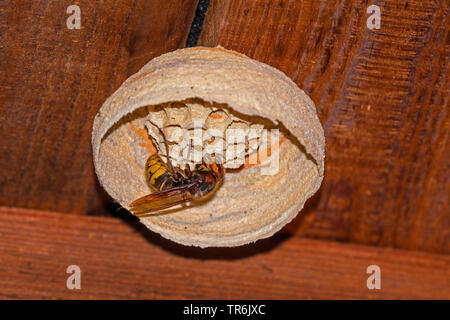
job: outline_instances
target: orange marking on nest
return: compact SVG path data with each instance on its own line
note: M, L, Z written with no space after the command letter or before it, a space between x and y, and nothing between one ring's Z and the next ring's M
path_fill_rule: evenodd
M214 119L221 119L222 117L222 116L216 113L212 113L207 117L210 117Z
M156 70L152 70L152 71L141 73L143 74L138 75L135 77L129 80L129 84L130 83L136 82L135 81L140 79L148 75L149 74L153 73Z
M269 148L260 149L257 154L257 163L255 164L251 164L249 163L250 159L250 156L246 156L244 166L243 168L245 169L259 165L264 162L268 160L272 154L272 146L267 147ZM282 136L281 136L277 147L273 149L273 153L274 152L279 149L281 145L286 139L286 137Z
M151 155L157 153L157 150L148 136L148 134L146 130L142 128L140 129L136 128L130 121L130 128L137 134L139 138L145 141L138 144L142 147L145 147Z

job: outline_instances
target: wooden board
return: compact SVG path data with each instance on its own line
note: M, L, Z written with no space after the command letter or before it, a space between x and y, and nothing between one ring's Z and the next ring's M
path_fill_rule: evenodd
M449 2L412 0L392 1L236 0L212 0L198 45L223 47L239 51L282 70L300 86L314 101L326 135L325 179L319 192L308 202L305 210L285 231L313 238L445 253L450 253L450 209L449 205L450 183L450 161L449 70L450 48L448 44L450 25ZM365 25L370 15L365 12L372 3L381 7L381 28L369 30Z
M98 214L106 211L105 205L111 202L98 185L93 169L90 139L93 119L97 111L108 96L117 89L124 80L152 58L161 54L184 46L198 0L169 1L159 0L150 1L140 0L106 1L69 0L47 1L42 0L28 1L0 1L0 135L2 139L0 146L0 204L12 206L36 208L79 214ZM73 4L79 5L81 12L81 29L68 29L65 24L70 15L66 13L67 7Z
M237 248L219 249L202 249L177 245L145 229L136 220L128 221L105 217L89 217L0 207L0 295L0 299L225 299L376 299L436 298L450 299L450 256L333 243L289 237L279 235L253 244ZM65 272L69 265L78 265L81 270L81 290L68 290L65 283L70 275ZM381 270L381 290L368 290L366 269L370 265L378 265Z

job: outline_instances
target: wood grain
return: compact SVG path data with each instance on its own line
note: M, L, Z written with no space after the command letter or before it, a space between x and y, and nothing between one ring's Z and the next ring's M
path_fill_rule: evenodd
M90 139L93 119L98 109L109 95L119 87L122 82L150 59L163 53L184 46L198 0L168 1L159 0L89 1L56 0L52 1L37 0L33 1L0 1L0 88L0 135L2 139L0 146L0 204L12 206L35 208L79 214L98 214L106 211L105 205L111 202L98 185L93 169ZM81 30L71 30L66 27L67 7L75 3L81 8Z
M450 10L448 1L425 1L415 0L393 1L338 1L252 0L236 1L212 0L198 45L219 46L239 51L282 70L310 95L317 108L327 139L325 178L320 191L307 204L307 209L284 231L312 238L445 253L450 253L450 209L449 205L450 183L450 148L448 143L450 128L449 106ZM367 6L377 4L381 9L381 28L370 30L366 27Z
M281 69L312 97L317 106L327 139L325 180L321 189L307 204L305 210L283 231L311 238L444 253L450 253L450 210L449 205L450 149L448 143L450 129L449 104L449 1L376 1L212 0L198 45L222 46L239 51ZM92 166L90 132L93 118L101 104L128 76L153 57L184 45L197 0L167 1L126 0L118 2L20 0L0 2L0 184L0 205L45 209L66 213L97 215L106 213L111 201L98 185ZM82 8L82 30L66 29L66 7L75 3ZM373 3L379 5L382 11L381 30L366 29L366 8Z
M355 245L348 245L289 237L279 235L247 246L228 249L203 249L180 246L152 234L135 220L123 220L106 217L87 217L29 210L0 207L0 259L0 299L355 299L385 299L450 298L450 256ZM81 290L67 290L66 285L67 275L66 270L69 265L78 265L81 269ZM367 290L367 266L377 264L381 269L381 290Z

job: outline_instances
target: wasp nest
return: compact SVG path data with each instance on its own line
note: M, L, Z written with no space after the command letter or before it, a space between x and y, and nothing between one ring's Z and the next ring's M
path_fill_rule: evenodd
M157 152L162 156L168 155L173 165L183 168L187 165L192 165L212 156L227 169L223 183L211 198L201 203L189 203L141 218L141 222L150 229L178 243L203 247L216 246L237 246L271 236L296 216L308 198L318 190L324 174L324 135L312 100L280 71L233 51L217 48L196 47L174 51L155 58L127 80L104 104L95 118L92 139L95 169L100 182L113 199L126 208L136 199L152 192L145 178L144 167L150 154ZM165 146L163 133L167 140L168 151Z

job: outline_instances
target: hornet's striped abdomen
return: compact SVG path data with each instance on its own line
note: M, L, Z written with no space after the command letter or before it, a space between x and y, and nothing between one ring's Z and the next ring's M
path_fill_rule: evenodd
M224 171L223 165L214 163L210 164L204 162L195 165L193 172L190 169L188 164L184 170L179 167L173 168L169 160L167 165L158 154L153 154L147 159L145 170L147 180L149 184L156 192L142 197L134 201L130 205L131 212L139 217L143 216L149 212L158 211L191 201L195 201L203 199L213 194L223 179Z
M164 162L158 154L154 154L147 160L146 167L146 176L147 180L152 187L159 191L163 190L168 187L167 182L169 180L173 180L172 174L170 173L168 165ZM170 182L169 185L173 185Z

